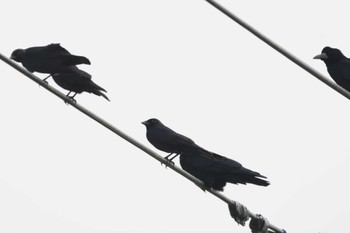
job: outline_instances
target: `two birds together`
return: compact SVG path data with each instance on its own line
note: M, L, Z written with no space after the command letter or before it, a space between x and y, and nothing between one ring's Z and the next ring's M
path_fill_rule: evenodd
M90 74L80 69L75 65L84 64L91 64L87 57L74 55L69 52L59 44L50 44L46 46L31 47L26 49L17 49L11 54L11 59L21 63L28 71L33 72L46 73L50 75L42 80L44 81L51 76L58 86L69 91L67 97L74 99L76 94L84 92L92 93L99 96L102 96L109 101L108 97L103 92L107 91L95 83L90 79L92 78ZM70 96L71 92L75 93L71 96Z
M171 154L164 158L171 161L178 155L180 156L180 164L183 169L194 176L203 181L206 188L211 188L215 190L222 191L226 183L241 184L245 184L249 183L262 186L268 186L269 182L260 178L266 178L266 177L257 172L248 169L244 167L239 163L233 160L209 151L197 145L193 140L174 131L163 124L157 119L153 118L146 121L142 122L147 128L146 136L149 142L158 149ZM169 157L173 154L176 154L171 158Z

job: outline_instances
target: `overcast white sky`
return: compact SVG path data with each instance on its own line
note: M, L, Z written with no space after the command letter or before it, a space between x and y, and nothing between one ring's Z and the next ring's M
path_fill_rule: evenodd
M263 214L273 224L290 232L309 233L343 232L347 228L350 215L349 163L350 149L348 137L350 113L349 101L276 52L203 0L59 1L20 1L7 1L1 8L0 18L2 22L1 53L9 56L14 49L59 42L72 53L86 55L93 65L79 67L93 75L93 80L107 90L111 103L100 97L84 93L76 97L78 102L139 141L151 147L145 136L145 128L140 122L155 116L175 130L193 139L197 144L238 161L248 168L258 171L269 178L271 185L265 188L252 185L227 185L223 194L246 205L252 212ZM189 181L177 174L82 114L4 63L0 62L2 81L0 135L0 233L36 232L41 233L152 232L250 232L249 227L238 226L230 217L227 206L214 196L203 192ZM344 1L229 1L217 1L295 55L329 77L323 62L311 59L327 45L339 48L350 57L348 23L348 3ZM51 78L48 83L57 87Z

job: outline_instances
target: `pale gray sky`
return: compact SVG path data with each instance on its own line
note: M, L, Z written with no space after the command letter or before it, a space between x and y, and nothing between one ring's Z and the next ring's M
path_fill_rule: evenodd
M348 140L350 109L348 100L316 79L276 52L204 1L189 0L69 1L20 1L7 1L2 8L2 47L0 52L9 56L14 49L59 42L72 53L86 55L93 65L79 67L93 75L93 80L107 90L111 103L100 97L84 93L77 96L77 101L131 136L152 148L145 138L145 128L140 122L152 117L157 117L170 127L194 140L199 145L240 162L245 166L266 175L272 183L267 188L250 185L227 185L223 194L245 205L252 211L268 218L273 224L290 232L308 233L313 232L337 232L346 230L350 212L348 178L350 174L348 167L350 152ZM230 217L227 206L217 198L202 191L186 179L163 167L158 162L74 109L1 61L0 66L4 88L0 94L2 101L0 164L0 232L70 233L89 232L250 232L249 227L238 226ZM217 0L224 6L295 55L328 77L325 65L321 61L311 59L327 45L339 48L350 58L349 34L346 28L348 20L348 2L338 0L330 1L231 1ZM57 87L51 78L48 83Z

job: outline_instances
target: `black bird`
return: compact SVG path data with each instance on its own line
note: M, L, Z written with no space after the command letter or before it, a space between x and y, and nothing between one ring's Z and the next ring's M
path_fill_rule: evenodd
M327 67L327 70L329 74L336 83L348 91L350 91L350 59L344 56L342 52L338 49L329 47L325 47L322 51L322 53L314 57L314 59L320 59L324 61Z
M102 96L109 101L109 98L101 91L107 92L106 90L94 83L91 79L91 75L88 73L84 71L79 69L75 66L71 66L64 68L58 73L56 73L52 74L53 79L56 83L56 84L70 92L66 95L69 97L73 99L74 99L75 95L79 93L85 92L92 93L99 96ZM71 92L72 92L76 93L72 96L69 96Z
M89 60L85 57L81 56L73 55L64 48L59 45L61 44L50 44L46 46L31 47L26 49L17 49L13 51L10 58L16 61L21 63L28 71L32 72L47 73L51 75L60 72L61 69L65 67L70 66L81 64L91 64Z
M206 158L202 156L198 156L198 152L196 153L191 153L185 152L180 155L180 164L183 169L194 176L203 181L207 188L213 188L214 190L223 191L224 186L228 183L239 184L245 184L249 183L261 186L268 186L270 183L267 181L259 178L266 178L266 177L257 172L245 168L239 163L233 160L217 154L213 153L215 160Z
M214 158L212 152L208 151L197 145L196 145L194 141L187 137L177 133L171 129L161 123L158 119L153 118L146 121L142 122L146 127L147 131L146 136L149 142L155 147L160 150L165 152L170 153L165 159L172 161L176 156L184 152L200 152L199 155L209 158ZM172 154L176 154L173 158L169 159Z

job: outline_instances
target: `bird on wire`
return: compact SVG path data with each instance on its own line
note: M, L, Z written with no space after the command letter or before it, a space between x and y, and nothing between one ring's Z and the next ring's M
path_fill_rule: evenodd
M342 52L338 49L337 48L333 48L327 46L327 47L323 48L321 54L315 56L314 59L318 59L322 60L326 64L327 70L332 79L340 86L347 90L348 91L350 91L350 59L344 56Z
M224 186L228 183L239 184L245 184L249 183L261 186L267 186L270 184L269 181L263 180L267 178L266 177L257 172L248 169L242 166L239 162L217 154L213 153L215 160L202 156L200 156L199 152L185 152L180 155L180 164L182 169L201 180L207 188L211 188L218 191L223 191Z
M81 64L91 64L88 58L81 56L74 55L69 52L58 43L54 43L46 46L42 46L32 47L25 49L17 49L13 51L10 58L16 61L21 63L28 71L33 72L46 73L51 74L42 81L44 81L52 75L52 74L60 72L61 69L65 67L70 66Z
M160 120L153 118L148 120L141 123L146 126L147 133L146 131L146 136L148 140L153 146L162 151L169 153L171 153L164 158L173 164L172 160L180 154L186 152L191 152L196 153L201 156L207 157L209 159L215 159L212 152L208 151L203 148L199 146L191 139L174 131L163 124ZM171 159L170 156L174 154L175 154Z
M62 70L58 73L52 73L52 77L56 84L70 92L66 96L74 100L75 95L79 93L85 92L92 93L96 95L104 97L106 100L110 101L109 98L102 92L107 92L105 89L94 83L91 79L91 75L84 71L79 69L75 66L71 66L60 69ZM71 92L75 92L73 96L70 96Z

